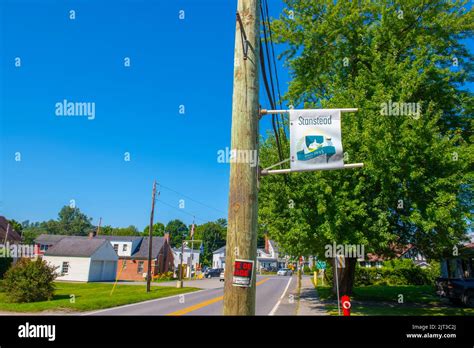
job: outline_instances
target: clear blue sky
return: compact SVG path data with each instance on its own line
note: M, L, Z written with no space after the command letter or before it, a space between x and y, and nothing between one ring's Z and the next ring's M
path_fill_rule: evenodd
M230 145L234 37L236 0L108 1L1 0L1 95L3 186L1 214L19 221L40 221L56 218L61 207L74 198L78 207L97 222L101 216L104 223L119 226L136 225L141 231L149 222L152 179L218 210L205 207L169 190L162 189L160 199L177 209L158 203L155 220L166 222L177 217L190 224L195 214L197 223L227 216L229 165L217 163L217 151ZM64 99L75 102L96 102L96 116L93 121L83 117L55 117L55 104ZM273 1L271 12L276 17L281 10L282 5ZM123 57L131 57L131 68L123 67ZM281 88L285 90L286 73L281 72ZM76 10L76 20L69 20L70 9ZM14 67L15 57L21 57L21 68ZM185 208L178 210L179 199L185 199ZM185 21L178 18L180 9L185 10ZM124 161L124 152L130 152L131 162ZM21 162L15 162L15 152L21 152ZM179 113L180 104L185 105L185 116ZM261 128L269 127L265 121Z
M18 220L42 221L56 218L59 210L71 200L96 223L101 216L103 223L118 226L136 225L141 231L148 223L153 179L217 210L209 208L163 188L160 199L173 207L158 203L154 219L165 223L175 217L191 224L193 214L197 223L227 216L229 165L217 163L217 151L230 146L233 58L236 0L120 0L108 1L0 0L0 62L1 160L0 181L2 185L0 214ZM96 106L96 119L55 116L55 104L65 99L75 102L94 102ZM283 8L281 0L269 0L271 15L276 18ZM279 63L280 86L283 94L287 89L288 73ZM122 63L125 57L131 57L131 68L125 68ZM261 124L261 130L271 129L267 118ZM76 20L69 20L69 10L76 10ZM21 68L14 67L15 57L21 57ZM185 209L178 209L179 199L185 199ZM185 10L185 21L178 18L179 10ZM124 161L124 152L130 152L131 162ZM185 115L178 114L180 104L185 105ZM261 92L262 107L270 106ZM21 162L15 162L15 152L21 152Z

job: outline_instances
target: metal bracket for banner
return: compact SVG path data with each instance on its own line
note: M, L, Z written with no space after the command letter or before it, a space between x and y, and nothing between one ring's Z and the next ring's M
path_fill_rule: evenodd
M294 170L289 169L283 169L269 170L274 167L289 161L291 159L286 159L260 171L260 175L263 176L274 174L286 174L294 172L318 171L327 170L334 170L338 168L309 168ZM287 114L291 110L272 110L260 109L260 115L273 114ZM342 108L340 109L323 109L321 110L336 111L340 111L341 113L348 112L357 112L359 108ZM346 164L340 169L349 169L363 167L365 163L355 163L351 164Z
M304 169L292 170L289 168L287 169L280 169L272 170L264 169L261 171L261 175L264 176L274 174L286 174L296 172L316 171L333 170L335 170L339 168L308 168ZM355 163L351 164L343 164L345 165L339 169L348 169L363 167L365 163ZM278 163L268 168L274 167L279 164L280 163Z
M261 109L260 112L261 115L272 114L286 114L290 112L290 110L273 110ZM350 112L357 112L358 110L358 108L339 108L335 109L321 109L319 110L336 111L340 111L341 113Z

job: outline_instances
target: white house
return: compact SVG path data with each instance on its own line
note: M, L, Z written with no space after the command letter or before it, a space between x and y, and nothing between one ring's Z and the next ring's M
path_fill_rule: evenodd
M108 281L115 280L118 258L117 254L111 244L106 239L91 239L85 238L65 237L44 252L43 259L51 265L56 266L58 275L57 280L90 282L97 281Z
M272 240L265 236L265 245L264 249L257 248L257 270L267 269L273 269L275 270L286 267L288 265L289 259L286 255L281 255L277 244Z
M190 266L192 263L192 269L194 270L198 269L200 257L200 251L195 249L191 251L191 248L185 247L183 250L183 258L182 262L185 267L186 265L186 277L189 277ZM172 250L174 261L174 269L179 271L179 266L181 262L181 248L172 248Z
M212 268L225 268L226 247L224 246L218 249L213 252L213 257Z

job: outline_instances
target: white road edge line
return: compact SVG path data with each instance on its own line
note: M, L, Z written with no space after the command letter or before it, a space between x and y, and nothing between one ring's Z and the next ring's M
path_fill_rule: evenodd
M271 316L273 316L277 310L288 289L290 284L292 280L292 278L291 276L284 291L280 298L276 304L268 315Z
M198 293L207 290L212 290L210 289L201 289L203 290L194 291L186 293L161 298L144 301L125 305L113 307L109 308L85 313L79 315L82 316L86 316L113 310L120 309L133 306L164 300L175 298L184 295L184 296Z

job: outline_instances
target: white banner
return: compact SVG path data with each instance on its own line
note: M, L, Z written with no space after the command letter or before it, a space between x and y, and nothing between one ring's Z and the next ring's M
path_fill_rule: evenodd
M341 114L340 110L309 109L307 110L289 110L290 124L290 147L291 169L323 169L340 168L344 166L343 159L343 152L341 136Z

